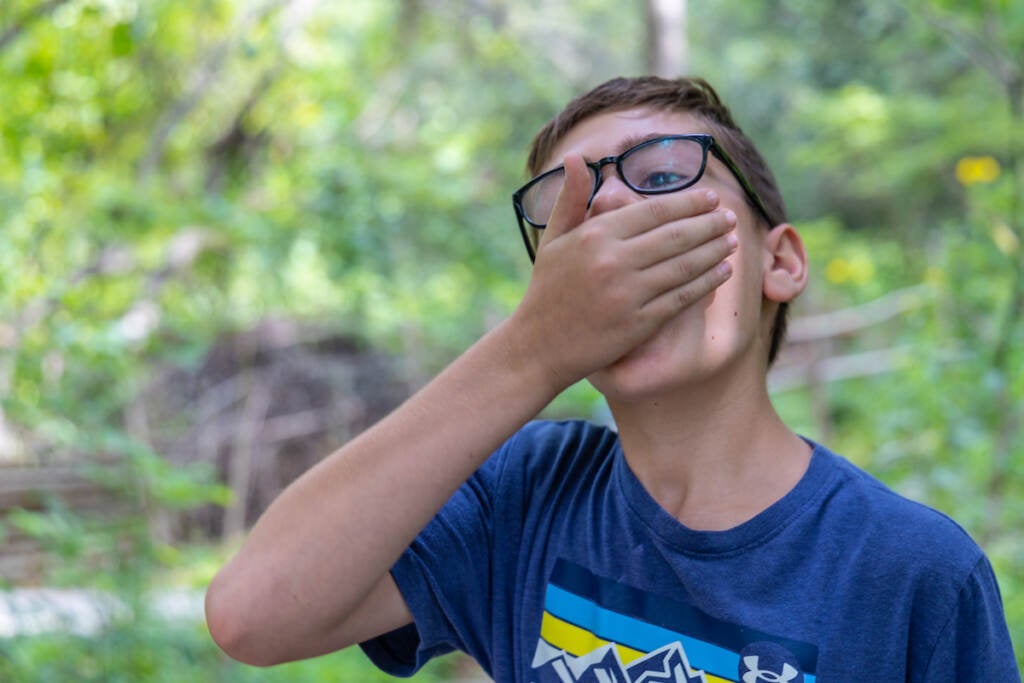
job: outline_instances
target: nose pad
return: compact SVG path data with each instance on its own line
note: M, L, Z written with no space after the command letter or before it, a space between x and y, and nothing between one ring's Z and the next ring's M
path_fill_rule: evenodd
M601 188L604 183L604 178L603 173L599 172L596 182L593 188L587 203L587 211L589 211L594 200Z
M610 210L621 207L641 199L640 195L635 192L618 177L617 173L612 170L607 178L603 174L589 200L587 209L590 216L595 216Z

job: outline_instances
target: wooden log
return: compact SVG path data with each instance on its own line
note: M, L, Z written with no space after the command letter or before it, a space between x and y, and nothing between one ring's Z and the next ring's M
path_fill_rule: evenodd
M125 524L139 513L139 505L128 497L122 495L90 476L95 470L88 467L68 465L52 465L31 467L0 466L0 527L3 533L0 548L0 580L18 584L37 579L50 567L61 560L46 548L44 543L18 528L11 520L11 513L18 509L41 513L56 508L77 516L82 522L83 534L104 533Z

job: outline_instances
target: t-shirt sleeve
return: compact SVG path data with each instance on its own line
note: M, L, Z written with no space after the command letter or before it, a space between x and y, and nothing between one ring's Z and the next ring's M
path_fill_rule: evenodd
M986 558L982 555L960 590L955 605L919 675L913 676L913 680L923 683L1020 682L1021 678L1005 619L1000 592L992 567Z
M504 463L517 438L513 437L484 463L481 467L451 498L392 567L391 572L413 616L415 623L361 644L362 649L372 662L387 673L398 676L411 676L431 658L456 650L468 652L489 671L487 639L492 630L490 609L493 505Z

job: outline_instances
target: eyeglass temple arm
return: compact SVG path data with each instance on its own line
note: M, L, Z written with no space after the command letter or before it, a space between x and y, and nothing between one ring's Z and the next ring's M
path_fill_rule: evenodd
M715 141L711 147L711 152L722 161L729 169L732 174L740 183L743 190L755 205L755 206L767 221L770 227L774 227L774 220L770 215L765 204L742 172L726 151Z

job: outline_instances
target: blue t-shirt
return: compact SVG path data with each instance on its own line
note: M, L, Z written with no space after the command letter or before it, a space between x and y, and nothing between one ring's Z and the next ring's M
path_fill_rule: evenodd
M984 554L959 526L942 514L901 497L842 458L816 445L807 473L788 494L753 519L725 532L694 531L682 525L653 500L628 467L615 432L583 422L534 422L521 429L464 484L391 569L413 616L414 624L362 644L365 651L384 671L409 676L431 657L457 649L471 654L498 683L744 683L862 681L1020 682L995 576Z

